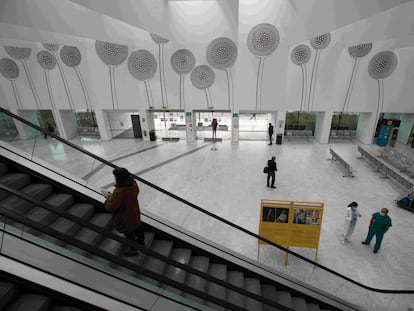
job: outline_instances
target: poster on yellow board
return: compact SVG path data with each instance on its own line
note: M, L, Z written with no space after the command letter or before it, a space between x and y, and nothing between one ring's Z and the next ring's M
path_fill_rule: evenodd
M269 199L262 199L261 202L259 230L259 235L275 243L285 247L295 247L316 248L315 261L316 261L322 222L323 208L323 202L291 200ZM259 251L261 244L268 244L259 239ZM287 252L285 261L287 265Z

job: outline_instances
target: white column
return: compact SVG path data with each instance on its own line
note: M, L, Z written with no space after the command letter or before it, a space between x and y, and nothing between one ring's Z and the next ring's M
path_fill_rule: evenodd
M376 124L376 118L375 113L369 112L359 113L358 123L356 133L356 137L361 143L366 144L372 144L375 132Z
M320 143L328 143L329 141L330 130L332 121L333 112L329 111L324 111L326 112L318 112L317 111L316 116L315 139Z
M78 136L77 128L76 117L73 111L74 110L59 110L62 122L62 125L66 134L66 139L70 139L74 138Z
M238 142L239 140L239 113L238 111L232 113L231 126L231 141L234 142Z
M185 112L185 116L186 136L186 141L188 142L192 142L196 141L196 123L195 114L191 111L187 111Z
M99 129L100 139L106 141L112 139L112 135L110 127L110 123L108 117L107 112L103 110L97 109L95 112L96 121Z
M149 133L151 130L155 130L154 119L153 115L153 111L149 110L141 111L140 109L139 113L141 120L141 127L143 135L143 140L145 141L149 141L150 139Z

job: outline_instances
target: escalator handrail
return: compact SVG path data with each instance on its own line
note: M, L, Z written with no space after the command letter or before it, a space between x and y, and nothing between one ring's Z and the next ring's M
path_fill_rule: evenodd
M125 238L70 214L65 211L56 211L54 207L45 202L32 198L25 194L0 183L0 189L8 192L58 215L96 232L106 237L117 241L123 244L137 249L146 254L183 270L189 273L194 274L224 287L228 289L239 293L275 307L282 308L283 306L273 301L217 278L167 257L162 255ZM3 208L3 203L0 203L0 214L17 222L23 224L55 238L110 261L144 275L157 280L168 285L175 286L184 291L187 286L160 275L123 259L119 259L119 257L101 250L97 247L85 243L58 231L47 227L16 213ZM211 299L212 296L203 293L202 298L206 300ZM292 309L283 307L287 311L295 311ZM164 280L175 282L170 284ZM209 301L219 304L217 301ZM195 295L195 293L189 292ZM175 285L182 284L179 286Z
M305 257L289 249L277 244L223 218L208 211L154 184L138 176L131 174L138 181L149 186L156 190L181 202L188 206L234 228L251 236L288 253L327 272L352 283L367 290L381 293L404 294L410 294L414 293L414 290L398 290L380 289L365 285L352 279L329 268ZM33 128L54 138L67 145L113 168L117 168L118 166L62 138L52 133L47 132L40 127L20 117L1 107L0 108L0 112L4 113L17 120Z

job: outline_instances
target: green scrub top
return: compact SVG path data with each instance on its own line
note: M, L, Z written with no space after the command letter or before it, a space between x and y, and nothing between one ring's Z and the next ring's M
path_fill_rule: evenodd
M378 211L371 216L374 218L374 221L371 227L372 230L377 233L383 233L385 229L385 228L393 226L392 225L391 219L388 215L384 216L381 216L381 215Z

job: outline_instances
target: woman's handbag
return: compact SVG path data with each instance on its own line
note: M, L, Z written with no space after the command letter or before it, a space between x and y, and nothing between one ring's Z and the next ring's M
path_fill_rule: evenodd
M267 174L268 172L268 168L266 165L263 169L263 173Z

